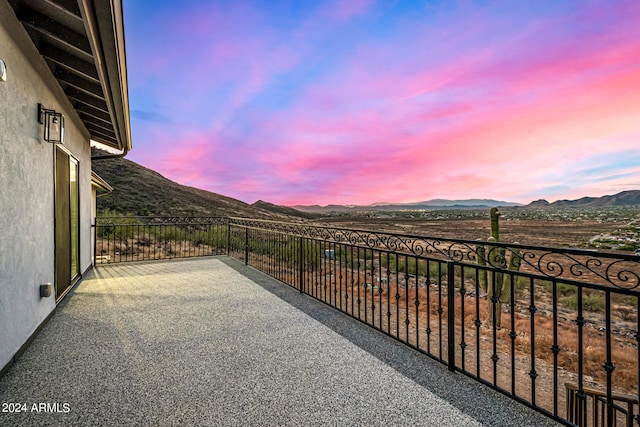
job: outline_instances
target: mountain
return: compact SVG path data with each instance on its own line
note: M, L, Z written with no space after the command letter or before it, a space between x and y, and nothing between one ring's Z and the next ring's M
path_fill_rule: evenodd
M325 206L313 205L300 205L292 206L292 208L305 212L321 213L332 212L374 211L421 210L446 209L458 209L487 208L495 206L501 207L522 206L517 203L487 199L471 199L459 200L437 199L431 199L426 201L405 203L376 203L369 205L352 206L340 205L329 205Z
M540 199L535 201L534 201L527 205L525 206L527 207L538 208L542 208L547 207L551 204L546 200L544 199Z
M454 207L452 206L461 207L492 207L494 206L503 207L520 206L521 204L517 203L488 199L471 199L459 200L437 199L430 199L432 200L408 204L411 205L421 205L439 207Z
M113 192L97 198L97 212L108 209L121 214L168 216L231 216L261 218L276 220L296 221L309 215L288 208L284 208L264 202L257 202L251 205L229 197L176 183L151 170L125 158L113 158L92 161L92 169L113 187Z
M259 200L251 205L252 206L264 210L272 212L280 213L284 215L290 216L301 217L309 219L313 219L318 218L319 215L313 213L303 212L290 207L283 206L277 205L267 202Z
M543 199L535 201L525 206L526 207L533 207L537 208L542 207L562 208L573 207L579 208L588 207L630 206L635 205L640 205L640 190L628 190L612 195L608 195L600 197L585 197L574 200L560 200L550 203Z

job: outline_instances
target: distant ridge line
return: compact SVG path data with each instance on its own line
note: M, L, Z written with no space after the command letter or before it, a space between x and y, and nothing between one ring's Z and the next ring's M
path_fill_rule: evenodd
M622 206L627 206L640 205L640 190L626 190L613 195L607 195L599 197L584 197L574 200L558 200L551 203L544 199L537 200L525 206L538 208L551 207L549 208L559 207L563 208L568 207L599 207Z
M376 203L369 205L341 205L333 204L324 206L316 205L296 205L291 207L300 211L313 213L336 212L375 211L414 210L455 209L470 209L489 208L494 206L501 207L541 208L594 207L625 206L640 205L640 190L627 190L616 194L599 197L585 197L574 200L558 200L554 202L549 202L544 199L537 200L525 205L517 203L488 199L474 199L458 200L436 199L421 202L407 203Z
M522 206L518 203L488 199L469 199L461 200L433 199L425 201L405 203L376 203L369 205L339 205L333 204L325 206L315 205L296 205L290 207L305 212L313 212L317 213L328 212L380 211L415 210L442 209L466 209L489 208L494 206L503 207L507 207Z

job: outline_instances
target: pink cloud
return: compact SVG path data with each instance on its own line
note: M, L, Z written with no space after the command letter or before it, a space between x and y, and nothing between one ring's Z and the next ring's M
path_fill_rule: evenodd
M635 70L623 74L597 78L568 87L546 96L538 102L526 102L513 105L475 106L467 101L426 112L416 110L401 117L374 110L343 114L333 119L313 120L307 111L300 113L297 120L288 123L288 131L294 135L312 135L328 141L339 136L341 144L329 144L309 150L310 144L304 140L292 142L282 149L285 154L269 164L274 172L285 176L293 171L297 177L305 170L323 176L333 196L338 196L345 183L352 189L359 186L358 181L366 181L363 192L369 184L399 198L403 193L397 189L407 182L427 188L446 184L451 191L459 192L466 187L470 198L477 191L509 194L507 185L504 190L485 186L497 169L506 182L522 181L522 174L545 170L545 164L552 168L572 160L584 150L598 150L605 139L636 130L640 95L634 81L639 81L640 73ZM468 123L438 131L428 128L423 133L409 137L402 135L403 122L436 121L459 114L474 116ZM312 101L318 100L314 93L323 93L320 89L310 91ZM529 80L531 75L523 74L518 79ZM540 70L531 69L537 80ZM365 136L356 131L367 129Z
M149 150L142 152L134 149L129 157L133 160L139 162L156 171L160 172L163 176L180 183L193 186L203 186L206 176L205 169L218 169L206 160L219 155L219 146L214 135L195 132L187 132L181 135L171 135L156 130L153 134L156 146L154 151Z
M387 6L367 1L334 1L311 11L285 36L266 22L266 11L219 4L185 15L184 23L191 22L190 36L203 43L168 46L168 52L185 62L184 71L171 90L157 94L158 104L171 106L179 118L174 142L153 132L147 133L159 151L147 160L176 179L251 202L258 198L278 203L368 203L376 201L406 201L436 197L491 197L527 201L536 187L549 188L556 169L571 171L576 163L609 150L631 150L636 145L640 112L640 60L640 9L635 2L617 2L618 8L591 2L574 16L563 14L522 21L534 6L514 6L511 14L501 14L494 7L459 6L454 16L440 11L417 18L401 16L383 37L345 38L338 44L333 35L359 34L357 23L375 14L380 17ZM577 175L563 175L568 193L605 188L571 179ZM623 187L629 178L610 178L607 185ZM321 48L326 45L340 50L339 61ZM149 71L167 65L163 61L151 62Z

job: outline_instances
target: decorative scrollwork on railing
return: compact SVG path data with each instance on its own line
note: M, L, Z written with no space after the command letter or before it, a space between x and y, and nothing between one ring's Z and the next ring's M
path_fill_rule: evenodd
M537 266L537 270L552 278L560 277L565 273L565 268L561 262L557 258L557 254L550 252L539 255L533 252L525 252L525 261L529 258L536 261ZM571 272L575 269L570 267L575 265L573 260L569 267ZM579 270L575 270L579 276L583 275Z
M244 227L281 232L286 234L335 243L339 243L419 257L426 257L478 266L478 261L486 261L482 268L508 270L511 258L516 257L521 264L523 273L551 279L602 285L609 285L628 290L640 289L640 257L595 252L587 250L537 247L523 245L481 241L473 241L405 235L374 231L346 229L305 224L283 223L275 221L231 218L229 224Z
M638 262L632 262L625 260L618 260L608 265L605 270L605 276L609 282L620 288L627 289L636 289L640 288L640 274L638 268Z
M622 256L616 257L609 254L595 254L590 251L562 251L562 249L551 249L543 250L537 248L533 250L527 250L522 253L523 263L528 266L535 272L553 279L562 279L587 283L612 285L621 289L636 289L640 287L640 261L628 256Z

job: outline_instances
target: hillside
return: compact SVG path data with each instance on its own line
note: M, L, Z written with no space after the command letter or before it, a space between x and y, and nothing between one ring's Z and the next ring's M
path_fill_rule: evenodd
M235 216L293 221L308 216L293 209L284 208L263 202L258 202L252 205L229 197L176 183L149 169L122 157L92 161L92 169L114 188L113 193L97 198L98 213L105 209L136 215L181 216Z
M608 195L600 197L584 197L574 200L559 200L551 203L543 199L534 201L525 207L539 207L560 208L575 207L577 208L596 207L627 206L640 205L640 190L631 190L629 191L625 191L612 195Z
M309 219L316 219L321 215L307 212L303 212L290 207L283 206L277 205L267 202L260 200L257 201L250 206L254 207L272 212L280 213L284 215L297 217L301 217Z

